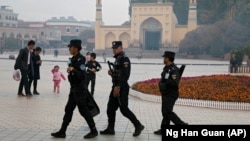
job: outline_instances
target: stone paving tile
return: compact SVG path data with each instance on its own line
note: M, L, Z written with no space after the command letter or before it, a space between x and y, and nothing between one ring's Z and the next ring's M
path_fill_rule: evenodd
M51 68L56 64L60 66L62 71L66 73L66 62L47 62L45 61L41 67L41 80L38 81L38 89L41 94L30 98L17 96L18 83L13 80L11 75L13 70L14 60L6 60L0 59L0 107L0 141L80 141L84 140L82 137L90 131L84 119L80 115L77 108L75 109L72 121L68 128L66 139L56 139L50 136L51 132L57 131L60 127L69 90L69 85L67 81L61 81L61 94L54 94L52 91L52 76L50 73ZM156 130L159 129L162 117L161 112L161 104L140 100L134 97L130 97L129 106L141 122L145 127L141 135L137 137L133 137L134 128L132 124L129 120L122 116L120 110L117 111L116 128L116 135L112 136L106 136L100 135L96 138L89 140L94 141L100 140L103 141L152 141L161 140L161 137L157 136L152 133ZM174 110L182 119L190 124L250 124L249 115L250 117L250 111L226 110L175 105ZM95 120L98 131L105 129L107 125L107 118L106 111L108 98L111 87L111 78L107 76L108 65L103 64L103 70L99 72L97 76L96 89L94 97L97 103L100 107L101 113L93 119ZM133 65L133 69L131 73L131 77L128 83L132 84L137 81L155 77L159 77L159 72L162 68L162 66L157 66ZM218 73L224 73L223 67L218 69ZM189 73L188 75L192 75L195 73ZM193 71L191 67L189 71Z

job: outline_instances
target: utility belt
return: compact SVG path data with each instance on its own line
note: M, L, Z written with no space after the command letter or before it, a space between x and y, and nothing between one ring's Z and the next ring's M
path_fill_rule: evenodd
M83 82L85 80L81 78L82 79L78 79L70 74L69 76L68 74L68 79L71 84L79 84Z
M166 92L167 90L166 83L164 82L159 82L158 84L160 92Z
M121 75L121 71L119 70L115 70L112 75L112 82L116 82L120 80L119 79Z
M159 84L159 89L162 94L168 93L172 91L177 91L178 89L178 87L168 86L167 86L166 82L159 82L158 86Z

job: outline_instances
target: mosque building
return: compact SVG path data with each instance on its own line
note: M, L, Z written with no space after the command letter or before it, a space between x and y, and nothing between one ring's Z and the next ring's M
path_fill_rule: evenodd
M124 48L139 48L142 50L166 50L166 48L178 48L180 41L185 38L186 33L193 30L197 28L197 0L189 0L189 6L188 21L187 25L179 25L177 18L173 10L174 3L170 2L163 2L163 0L160 0L156 3L131 3L131 16L130 21L123 23L125 24L114 26L110 26L104 25L102 17L102 0L96 0L95 38L95 50L104 50L111 47L112 41L117 40L122 40Z

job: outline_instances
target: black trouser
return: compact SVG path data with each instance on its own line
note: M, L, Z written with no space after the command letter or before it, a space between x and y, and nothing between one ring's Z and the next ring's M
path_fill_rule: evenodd
M135 127L139 125L140 125L140 123L132 111L129 109L128 104L129 84L128 86L128 84L124 84L126 85L120 87L120 95L119 97L115 97L113 96L113 92L114 86L113 86L110 94L108 103L107 107L107 111L108 119L109 126L114 127L115 124L116 112L118 108L119 107L122 114L132 122Z
M235 66L230 66L230 73L237 73L237 67Z
M73 113L73 112L76 107L77 106L80 113L85 119L88 125L91 130L95 129L95 123L93 118L88 108L87 107L87 99L88 97L86 93L80 88L71 88L71 90L69 96L68 101L65 107L65 114L63 118L63 126L68 126L72 119Z
M18 93L22 93L23 89L24 86L25 90L25 94L31 94L28 80L28 70L20 69L21 75L21 79L19 85Z
M90 92L92 96L94 95L95 85L96 75L90 74L88 74L87 76L86 85L88 89L90 81L91 83L91 91Z
M170 125L170 121L172 121L175 125L179 125L186 124L173 112L173 108L178 97L178 92L174 90L175 91L169 92L171 93L162 94L162 113L163 117L161 125L161 127L163 127L167 125Z
M29 79L29 86L31 90L32 81L33 83L33 91L36 92L37 90L37 79Z

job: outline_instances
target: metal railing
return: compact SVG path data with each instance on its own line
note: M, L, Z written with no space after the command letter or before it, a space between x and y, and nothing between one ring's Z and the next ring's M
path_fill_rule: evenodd
M229 72L232 73L250 73L250 66L244 65L236 67L229 66Z

